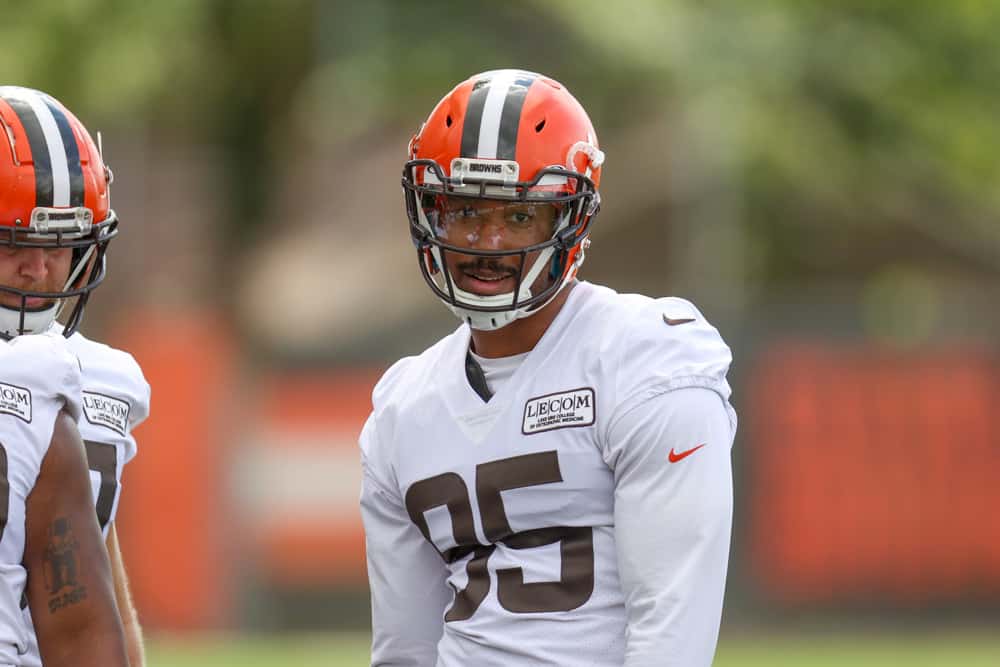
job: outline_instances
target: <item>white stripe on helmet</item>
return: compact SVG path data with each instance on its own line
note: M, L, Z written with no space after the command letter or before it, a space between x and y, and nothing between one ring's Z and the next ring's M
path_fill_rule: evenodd
M512 85L521 73L517 72L503 72L490 80L488 84L489 89L481 118L477 156L486 159L496 159L502 113L505 101Z
M30 105L42 129L49 154L53 181L53 207L70 207L70 175L66 149L56 121L51 110L45 101L37 92L22 88L17 88L17 96Z

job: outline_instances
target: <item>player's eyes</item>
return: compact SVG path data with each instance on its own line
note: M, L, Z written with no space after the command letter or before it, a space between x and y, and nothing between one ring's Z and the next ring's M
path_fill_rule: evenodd
M538 212L534 206L521 206L523 207L512 208L508 210L506 217L508 223L516 226L525 227L532 225L536 220L538 216Z
M501 219L508 225L519 227L527 227L533 224L537 218L537 212L533 206L521 207L504 207L486 208L467 205L448 210L443 212L443 218L445 222L477 222L491 218L497 220Z
M446 212L446 218L451 221L468 222L478 220L481 216L480 210L472 206L464 206L453 210Z

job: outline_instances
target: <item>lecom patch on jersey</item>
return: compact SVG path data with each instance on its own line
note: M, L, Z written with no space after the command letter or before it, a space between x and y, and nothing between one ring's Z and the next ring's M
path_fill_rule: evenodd
M94 425L106 427L123 436L126 435L130 406L128 402L116 398L93 392L82 391L84 413L87 421Z
M595 422L595 394L592 388L587 387L543 396L530 399L526 402L522 427L522 434L528 435L560 428L589 426Z
M32 418L32 396L29 389L5 383L0 383L0 413L10 414L30 423Z

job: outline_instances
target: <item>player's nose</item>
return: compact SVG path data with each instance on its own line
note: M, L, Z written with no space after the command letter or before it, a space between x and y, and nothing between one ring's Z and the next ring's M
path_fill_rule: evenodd
M493 212L482 217L478 226L476 238L476 245L479 249L490 250L495 250L504 249L506 246L508 233L505 220L502 214Z
M40 280L45 278L48 273L48 254L44 248L20 248L17 254L20 276L34 280Z

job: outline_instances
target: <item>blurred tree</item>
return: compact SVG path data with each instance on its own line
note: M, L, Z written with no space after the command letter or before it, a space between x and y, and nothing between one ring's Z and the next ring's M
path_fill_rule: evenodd
M890 0L837 4L775 0L757 3L633 1L626 13L617 5L591 0L537 1L538 11L586 38L590 46L624 69L643 67L652 74L649 85L659 87L709 141L726 126L725 141L739 141L735 164L745 188L747 225L766 253L758 280L784 282L809 277L844 277L873 270L888 257L907 256L934 264L997 275L1000 269L1000 128L995 120L1000 112L1000 53L993 28L1000 23L1000 5L971 0L947 4Z
M700 145L729 144L722 163L742 189L745 236L759 258L746 269L763 285L871 274L890 256L973 274L1000 274L1000 126L1000 52L993 29L1000 24L1000 4L963 0L945 4L902 0L830 3L769 0L757 3L633 0L625 5L594 0L526 0L489 5L430 0L422 3L301 0L180 0L139 4L122 0L71 0L64 2L9 2L0 29L0 80L49 89L82 113L125 126L138 125L158 139L208 143L223 151L230 213L223 232L236 249L228 265L280 217L270 209L269 173L294 152L294 142L339 142L361 138L386 126L413 126L413 108L427 109L447 87L476 70L513 65L558 73L585 100L603 131L679 116Z

